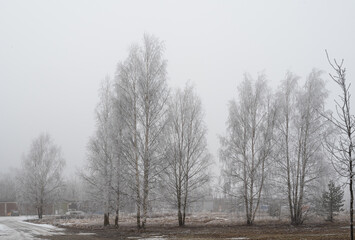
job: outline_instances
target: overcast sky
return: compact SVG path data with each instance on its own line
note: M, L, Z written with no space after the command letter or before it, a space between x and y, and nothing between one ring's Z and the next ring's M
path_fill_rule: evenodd
M94 109L98 101L98 84L107 74L113 76L118 62L126 59L129 46L134 42L142 43L143 33L153 34L165 43L166 49L165 56L168 61L169 86L183 86L188 79L195 85L197 93L201 97L206 114L206 122L209 130L208 141L211 153L218 162L219 135L224 134L228 111L228 101L237 97L237 85L241 82L244 71L256 76L259 71L265 71L271 86L275 87L289 69L304 78L314 68L330 71L324 52L327 48L332 57L343 58L348 69L348 81L353 80L355 75L355 1L298 0L294 1L161 1L30 1L0 0L0 172L20 166L22 155L28 151L32 140L43 132L49 133L61 148L67 163L66 172L71 174L85 162L87 141L94 131ZM337 89L330 80L326 88L333 91L329 98L335 97ZM330 99L329 107L334 106ZM323 78L330 79L325 73ZM355 111L354 98L352 106Z

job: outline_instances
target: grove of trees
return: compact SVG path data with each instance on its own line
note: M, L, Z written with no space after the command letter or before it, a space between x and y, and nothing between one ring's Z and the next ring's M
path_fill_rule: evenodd
M207 126L204 119L205 115L202 102L194 86L187 82L183 88L170 89L167 78L167 61L164 56L164 44L158 38L145 34L141 44L133 44L128 51L128 56L118 63L114 77L104 77L98 92L99 100L95 110L95 130L87 144L87 156L85 166L80 172L81 186L85 186L85 197L96 204L97 212L103 213L103 226L110 225L110 214L115 213L115 226L119 227L120 211L130 208L134 208L137 228L146 228L148 216L158 207L174 209L179 227L186 225L186 217L193 203L202 199L208 194L213 179L209 169L213 163L207 141ZM272 89L265 74L260 72L255 79L246 72L236 88L236 98L229 102L229 112L225 133L220 139L219 159L222 165L220 185L224 194L234 199L235 209L242 209L247 224L252 225L261 206L269 205L269 212L281 214L281 205L285 206L291 224L298 225L304 222L310 209L320 206L315 201L322 195L322 208L329 213L329 220L333 221L333 213L342 210L344 192L331 181L327 186L330 177L329 172L336 172L348 182L350 194L350 216L351 236L353 236L353 173L355 119L350 110L350 84L346 83L344 63L332 62L328 59L335 73L330 75L342 91L336 104L336 117L324 107L328 96L323 72L313 69L304 81L294 73L288 71L276 89ZM69 182L65 185L62 174L65 162L59 149L48 134L42 134L32 142L29 152L24 157L22 167L16 178L16 192L4 186L11 180L0 179L0 199L11 200L16 198L19 203L33 206L37 211L38 217L42 218L45 204L55 201L63 191L74 198L77 187Z
M315 206L315 199L317 189L323 189L327 182L320 180L328 178L325 174L330 170L329 155L325 148L325 140L336 136L326 114L325 103L327 92L321 70L312 70L302 86L299 82L300 78L292 72L287 72L284 79L280 82L278 89L274 92L268 87L265 75L259 74L255 81L249 74L244 74L244 79L238 87L238 101L231 101L229 107L229 117L227 123L227 135L221 139L220 159L223 163L222 174L224 185L228 187L228 193L244 201L238 203L244 208L246 224L253 224L261 199L264 195L263 201L267 201L266 197L274 198L278 196L278 201L288 205L290 222L296 225L303 223L311 206Z
M191 204L204 196L211 180L209 167L212 163L206 140L207 128L204 122L204 114L201 101L191 84L186 84L184 89L169 89L167 81L167 62L164 58L164 44L153 36L145 35L142 45L136 44L132 45L126 59L118 64L115 77L111 80L107 77L103 82L100 92L100 101L96 111L97 129L88 146L88 165L83 177L92 187L92 196L100 202L104 213L104 225L109 225L109 213L115 208L116 214L115 226L118 226L119 211L129 202L134 202L136 214L136 223L138 228L145 228L148 214L152 211L154 204L167 204L177 211L177 219L179 226L184 226L188 209ZM229 116L226 125L226 135L220 138L220 160L223 165L221 174L223 191L236 200L235 204L244 209L246 223L252 225L261 204L278 202L287 206L290 222L295 225L302 224L307 216L309 209L316 206L315 199L327 185L332 167L329 158L330 140L337 136L325 106L328 93L322 71L313 69L302 84L300 76L288 71L276 90L269 87L266 75L262 73L255 79L248 73L244 74L243 81L238 85L236 99L229 102Z
M96 111L97 129L88 146L88 154L87 171L82 173L83 178L92 186L92 196L97 198L103 207L104 215L104 226L109 224L109 214L113 205L116 206L116 225L118 226L119 209L124 203L122 196L135 203L137 228L145 228L149 209L155 201L167 201L170 205L178 207L177 214L180 227L185 224L186 210L191 202L203 196L201 190L209 181L208 168L211 162L206 140L207 129L203 121L203 111L201 102L192 87L188 86L183 90L177 90L172 96L166 80L166 61L163 56L164 50L164 44L153 36L145 35L142 45L133 45L130 49L127 59L118 64L115 78L111 81L107 78L103 82L100 92L100 101Z

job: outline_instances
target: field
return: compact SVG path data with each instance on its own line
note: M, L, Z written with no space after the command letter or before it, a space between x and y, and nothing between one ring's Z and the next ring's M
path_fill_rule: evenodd
M241 220L230 214L199 214L186 217L186 227L178 227L174 215L157 215L149 217L147 226L145 230L138 230L135 226L135 220L133 216L125 216L120 219L120 225L118 229L113 226L102 227L102 216L92 216L81 219L57 219L52 217L48 217L40 221L34 220L38 223L48 223L67 229L63 235L46 236L46 239L59 240L70 239L77 240L86 239L90 240L107 239L142 239L151 240L180 239L186 239L205 240L209 239L250 240L282 239L299 240L326 240L349 239L349 228L345 220L339 219L333 223L327 222L321 219L314 218L309 220L300 226L292 226L285 220L281 220L269 218L259 218L253 226L248 226Z

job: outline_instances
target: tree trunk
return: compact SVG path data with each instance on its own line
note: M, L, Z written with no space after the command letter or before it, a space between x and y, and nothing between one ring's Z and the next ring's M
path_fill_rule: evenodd
M41 197L40 202L38 209L38 215L39 219L42 219L43 217L43 200Z
M147 219L148 201L148 181L148 160L146 160L144 164L144 176L143 189L144 187L143 194L143 215L142 228L145 228L146 221Z
M104 226L108 226L110 224L109 221L110 202L110 189L109 191L110 184L108 179L108 181L105 179L106 181L105 192L104 191L105 197L104 195L105 199L104 219ZM105 170L105 177L106 178L110 177L108 175L108 170L106 165Z
M119 228L117 227L119 227L118 223L119 219L119 211L120 210L116 209L115 223L115 227Z
M250 224L249 221L249 210L248 195L247 184L246 173L245 160L244 163L244 178L243 182L244 188L244 199L245 207L247 222L248 226Z
M187 196L188 192L187 189L185 195L184 199L183 210L182 222L182 226L185 226L186 213L187 205Z
M181 210L181 205L179 205L178 208L178 220L180 228L182 225L183 227L183 218Z
M136 197L137 217L137 229L141 228L141 200L140 189L139 168L139 160L138 139L137 118L138 111L137 108L136 84L134 81L133 86L134 95L133 102L133 125L134 129L133 138L134 144L133 142L134 152L135 169L136 173Z
M120 202L119 193L118 191L117 196L116 210L115 223L115 227L117 227L118 229L119 225L118 223L119 219L119 209L120 205L118 204L120 203L119 200Z
M104 226L108 226L109 224L109 213L104 213Z
M354 239L353 230L353 204L354 200L353 189L353 169L351 155L352 155L351 152L352 150L350 146L349 156L350 160L349 161L350 181L349 187L350 189L350 231L351 235L350 239L352 240Z
M182 223L182 226L185 226L186 212L186 206L184 206L183 209Z
M178 220L179 226L183 226L183 218L181 208L182 205L181 200L181 180L178 184L179 189L177 191L177 199L178 215Z
M189 169L190 165L189 164L189 156L190 154L189 149L188 147L188 151L187 156L188 154L186 166L185 181L185 192L184 196L183 211L183 219L182 223L184 227L185 225L186 211L188 204L189 186Z
M38 218L41 219L42 219L43 215L43 210L42 206L39 206L37 209L38 214Z
M140 219L140 204L141 203L137 202L137 228L140 229L141 228Z
M134 145L135 157L135 161L136 181L136 197L137 217L137 228L140 229L141 227L140 211L141 204L140 187L139 168L139 155L138 150L137 123L137 115L136 96L134 99ZM135 86L134 84L134 88L135 90Z
M332 223L333 221L333 200L331 195L330 206L330 215L329 219Z
M287 182L288 198L290 215L291 219L291 223L295 222L294 221L294 214L292 201L292 197L291 192L292 192L291 181L291 172L290 174L291 168L290 164L289 145L289 119L288 110L286 113L286 131L285 135L286 153L286 159L287 177ZM287 104L288 102L288 94L287 96ZM280 208L281 210L281 207Z
M138 229L141 228L140 213L141 202L140 193L139 173L138 164L138 160L136 160L136 198L137 216L137 227Z
M145 140L144 145L144 149L143 178L143 216L142 227L145 228L146 221L147 217L148 200L149 186L149 160L150 162L149 149L150 126L149 117L150 113L149 104L149 99L147 94L145 97L145 101L146 107L145 105L146 110L145 115L145 134L144 138Z

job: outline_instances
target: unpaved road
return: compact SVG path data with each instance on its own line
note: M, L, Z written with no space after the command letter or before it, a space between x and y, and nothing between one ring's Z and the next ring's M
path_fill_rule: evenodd
M39 236L44 237L42 236L62 235L65 230L60 228L55 227L50 225L42 224L35 224L23 221L27 219L26 217L0 217L0 240L27 240L38 239Z

